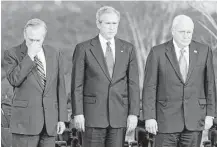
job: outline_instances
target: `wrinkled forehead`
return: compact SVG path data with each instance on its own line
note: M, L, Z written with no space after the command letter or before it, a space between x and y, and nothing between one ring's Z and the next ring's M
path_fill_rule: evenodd
M26 34L29 35L36 35L34 36L38 35L36 36L45 35L46 31L44 27L40 26L30 26L26 28Z
M117 14L114 12L105 12L100 15L100 20L110 17L108 18L114 18L119 19Z

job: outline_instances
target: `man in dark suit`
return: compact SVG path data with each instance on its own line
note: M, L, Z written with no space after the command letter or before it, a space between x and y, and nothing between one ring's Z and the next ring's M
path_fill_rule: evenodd
M172 31L173 39L167 42L152 48L148 56L146 65L143 92L143 105L144 117L146 121L146 129L151 133L157 134L156 137L156 147L194 147L192 146L199 147L200 145L202 132L203 128L208 129L213 125L213 119L215 115L216 95L214 72L212 60L212 51L208 46L192 40L192 36L194 27L194 23L190 17L183 15L179 15L174 18L172 26Z
M98 10L96 16L96 21L99 31L99 35L94 38L79 44L76 46L73 58L72 81L72 87L71 91L72 97L72 104L75 123L76 127L84 132L84 147L119 147L123 146L127 126L127 133L133 131L137 124L139 112L139 79L136 55L133 45L125 41L115 37L117 31L120 18L120 13L112 7L105 6Z
M64 131L65 127L64 121L67 121L67 101L65 93L63 58L59 50L43 44L44 39L46 35L47 29L46 25L41 19L33 19L28 21L24 29L24 38L25 40L22 44L5 51L4 62L8 80L14 89L14 96L12 102L12 110L10 127L12 134L12 147L55 147L55 137L57 133L60 134Z

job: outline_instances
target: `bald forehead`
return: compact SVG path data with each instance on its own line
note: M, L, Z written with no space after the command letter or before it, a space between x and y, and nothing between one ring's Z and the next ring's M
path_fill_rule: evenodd
M184 26L188 26L188 27L193 29L194 28L194 24L192 19L189 17L185 15L179 15L175 17L173 21L172 28L180 27Z

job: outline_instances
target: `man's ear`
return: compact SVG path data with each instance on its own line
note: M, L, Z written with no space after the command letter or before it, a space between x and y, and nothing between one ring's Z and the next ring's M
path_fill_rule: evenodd
M172 37L174 34L174 30L175 32L174 28L171 28Z
M25 41L27 37L26 35L26 32L24 31L23 33Z
M100 29L101 22L100 24L100 22L96 20L96 24L98 29Z

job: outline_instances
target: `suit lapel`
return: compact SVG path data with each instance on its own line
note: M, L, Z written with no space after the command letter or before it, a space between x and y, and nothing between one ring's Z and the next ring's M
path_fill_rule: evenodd
M195 66L197 62L198 56L198 51L197 50L194 42L191 42L190 46L189 47L189 61L190 59L189 63L189 67L187 76L186 81L186 85L188 81Z
M165 53L167 57L175 71L180 80L184 83L183 79L182 78L181 72L180 71L178 62L177 58L173 44L172 40L170 41L169 41L166 47L166 53Z
M43 46L44 56L45 54L46 68L46 82L44 90L44 93L47 91L51 82L51 80L53 69L53 63L52 50L47 47Z
M32 72L36 80L32 80L35 82L36 88L37 86L40 91L44 90L43 89L43 86L41 82L40 77L38 74L37 67L36 66L32 69L31 73ZM28 48L27 48L25 40L21 45L20 50L20 54L18 54L20 62L25 56L26 56Z
M91 42L92 46L90 50L93 55L97 61L102 70L108 79L108 80L112 81L111 80L107 66L104 56L100 42L98 36L94 38Z
M114 79L116 79L116 77L121 69L122 65L123 57L122 59L122 54L123 50L122 47L123 43L117 38L115 38L115 63L113 71L113 78L112 78L114 82Z

